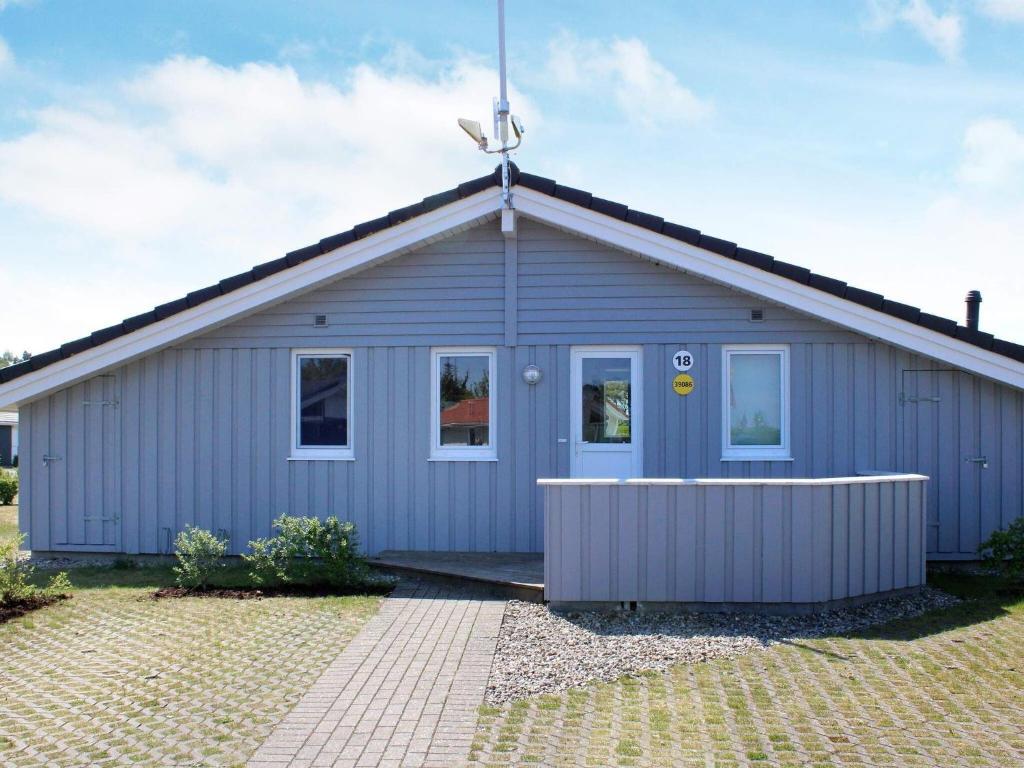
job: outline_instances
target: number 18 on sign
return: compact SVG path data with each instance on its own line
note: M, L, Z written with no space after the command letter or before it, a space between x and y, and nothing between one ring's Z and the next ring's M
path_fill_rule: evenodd
M672 360L675 369L680 372L686 372L693 366L693 356L686 350L681 349L674 354Z

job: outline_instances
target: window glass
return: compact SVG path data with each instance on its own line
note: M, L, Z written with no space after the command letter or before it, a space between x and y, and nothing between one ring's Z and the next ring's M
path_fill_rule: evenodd
M490 355L473 355L440 355L438 359L439 387L439 445L444 446L490 446L490 383L489 379Z
M729 354L729 385L730 445L735 446L782 446L782 400L781 375L782 355L777 353L742 353L734 352Z
M349 356L320 357L314 356L301 356L298 365L300 410L299 431L299 447L348 447L349 441L348 408L349 372Z
M627 444L631 442L631 425L630 421L631 401L631 360L627 358L606 358L584 357L581 362L582 441L593 443L614 443Z

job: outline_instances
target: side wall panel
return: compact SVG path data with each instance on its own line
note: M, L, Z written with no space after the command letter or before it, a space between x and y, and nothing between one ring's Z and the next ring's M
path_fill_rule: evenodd
M268 535L272 519L281 514L336 514L356 522L367 550L402 549L537 551L543 548L542 493L536 478L569 476L570 352L573 345L627 343L643 348L644 474L671 477L796 477L849 475L864 470L920 470L932 455L957 468L956 476L936 476L929 487L928 551L965 559L990 531L1020 515L1024 504L1024 407L1020 392L961 374L947 394L958 410L923 429L920 408L909 410L900 397L913 389L904 371L942 366L679 271L523 219L515 262L507 262L498 224L483 225L117 369L121 431L116 498L122 514L121 542L125 552L164 552L177 531L189 523L229 534L236 553L253 537ZM738 341L790 344L792 461L722 462L721 345ZM498 351L498 463L430 462L429 351L432 345L493 345ZM353 349L355 461L290 461L290 349L334 346ZM84 436L52 419L68 390L22 408L23 519L38 550L52 544L50 529L67 523L50 499L66 496L68 488L52 488L40 457ZM750 575L741 568L753 545L741 537L721 562L697 563L672 574L672 583L702 589L708 569L725 568L733 588L750 591ZM695 392L685 398L673 394L671 355L683 346L694 355ZM505 281L507 264L518 262L513 293L517 304L515 346L506 345ZM859 496L847 503L851 541L876 524ZM792 549L795 536L839 536L836 531L797 528L787 511L775 544ZM963 452L966 448L989 457L987 474L961 482ZM746 508L720 521L730 531L775 512ZM520 371L533 362L544 374L536 387L524 384ZM689 525L706 526L704 518L682 516L673 536L684 537ZM762 588L775 593L787 589L778 574L766 579ZM878 578L877 563L857 563L867 579ZM964 495L978 498L977 508L963 519ZM764 308L764 322L750 322L750 309ZM315 314L327 314L327 328L313 327Z
M229 534L236 552L251 538L268 534L271 520L279 514L337 514L358 524L366 549L537 551L543 547L542 500L536 477L567 477L569 402L567 390L570 345L533 345L499 349L499 463L429 462L429 360L427 347L360 347L354 348L356 461L289 461L290 355L286 349L185 349L169 351L119 370L121 479L110 501L121 506L123 546L126 552L165 552L177 531L191 523ZM922 470L915 456L959 449L955 420L942 424L929 440L921 440L909 405L900 405L887 349L875 344L793 344L793 461L722 462L719 455L721 399L717 384L721 345L683 342L695 357L696 392L683 398L670 391L671 356L680 344L645 344L645 464L649 477L779 477L842 476L873 469ZM982 482L971 485L935 472L928 537L933 551L968 557L987 534L1021 514L1021 394L986 383L965 389L958 407L977 409L989 469L979 470ZM47 546L51 524L63 530L70 522L49 507L75 490L53 487L40 457L80 438L73 422L52 417L65 411L67 392L23 408L22 523L37 550ZM885 401L891 414L908 418L907 453L897 457L892 426L862 416L872 403ZM533 388L521 382L521 369L533 362L546 374ZM979 515L962 518L970 494L977 494ZM801 408L807 393L850 392L850 397L810 395L812 408Z
M875 476L850 482L774 481L770 486L760 482L681 484L610 483L601 481L545 484L547 524L551 536L545 558L545 597L554 602L574 602L789 603L815 605L919 586L925 577L920 565L924 480ZM665 579L671 563L687 567L704 562L695 582ZM862 506L865 517L882 522L868 530L850 528L848 513L852 501ZM850 562L872 564L866 569L850 569ZM679 528L688 528L686 536L678 537ZM615 544L609 557L609 537ZM607 508L619 511L608 517Z

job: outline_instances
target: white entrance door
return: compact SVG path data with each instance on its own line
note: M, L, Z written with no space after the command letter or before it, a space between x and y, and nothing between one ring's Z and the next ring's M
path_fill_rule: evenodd
M641 430L642 418L640 397L641 389L641 353L638 347L574 347L571 352L571 473L573 477L622 479L642 476L641 456L642 452Z

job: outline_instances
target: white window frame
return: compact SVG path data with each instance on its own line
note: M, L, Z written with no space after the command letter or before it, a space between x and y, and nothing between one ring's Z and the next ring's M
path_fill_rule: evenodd
M439 347L431 349L431 374L430 378L431 394L431 447L429 459L433 461L497 461L497 353L495 347ZM488 430L489 444L485 446L441 446L440 438L440 359L446 356L484 356L488 357L489 399Z
M722 461L753 461L768 460L785 461L792 460L790 436L791 421L790 400L790 349L788 344L737 344L722 346ZM734 354L751 354L774 354L780 358L780 377L781 411L780 416L781 446L731 446L730 381L730 357Z
M354 460L354 366L355 357L352 350L347 348L306 348L292 350L291 363L290 419L291 423L290 453L289 460ZM344 357L348 359L347 372L347 431L348 445L344 447L323 447L301 446L299 425L301 417L301 407L299 402L300 386L299 377L300 373L299 360L305 357L334 358Z

